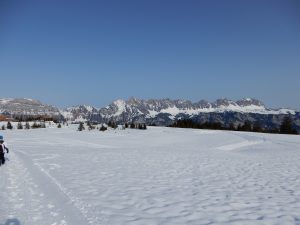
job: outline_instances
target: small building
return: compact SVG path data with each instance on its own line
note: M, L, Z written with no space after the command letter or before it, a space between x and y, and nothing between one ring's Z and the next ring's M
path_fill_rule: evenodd
M5 122L10 121L12 120L12 118L5 115L2 115L1 113L0 117L0 121L7 121Z

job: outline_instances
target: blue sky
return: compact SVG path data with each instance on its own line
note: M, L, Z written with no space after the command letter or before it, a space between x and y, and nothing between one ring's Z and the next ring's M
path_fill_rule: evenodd
M25 97L38 99L46 103L61 106L77 105L83 103L102 107L119 98L127 99L132 96L145 99L156 98L189 99L193 101L204 99L211 101L221 97L226 97L234 100L245 97L253 97L262 100L270 107L288 107L300 109L300 2L296 0L229 0L225 1L221 0L137 0L77 1L45 0L41 1L1 0L0 5L0 59L1 97Z

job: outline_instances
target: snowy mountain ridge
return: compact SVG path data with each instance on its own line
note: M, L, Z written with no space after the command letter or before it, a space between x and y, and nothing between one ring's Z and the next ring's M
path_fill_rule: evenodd
M201 100L197 102L179 99L175 100L168 99L153 99L145 100L132 97L127 100L117 99L107 106L99 109L91 106L86 106L82 105L64 110L61 110L61 114L68 120L76 122L83 121L90 121L103 123L107 123L110 121L114 121L120 124L135 122L144 122L149 125L167 126L173 124L176 120L183 119L191 119L198 123L211 122L217 122L222 124L226 127L233 123L236 127L246 121L257 122L263 127L267 129L277 129L285 116L288 115L292 117L295 123L296 128L300 131L300 111L288 109L274 109L268 108L259 100L251 98L245 98L235 101L224 98L211 102L205 100Z
M200 123L208 121L213 122L219 122L226 126L232 123L236 125L240 124L248 120L254 122L258 122L264 126L269 128L278 127L284 116L288 115L292 116L297 126L300 130L300 111L288 109L271 109L266 107L261 101L251 98L246 98L236 101L230 100L225 98L219 99L213 102L209 102L205 100L201 100L197 102L179 99L175 100L167 99L153 99L145 100L131 97L133 98L126 100L119 99L114 101L106 107L98 108L86 105L82 105L71 107L64 109L59 109L58 107L46 105L37 100L22 98L0 98L0 114L8 115L13 117L17 116L48 115L53 116L57 119L75 122L84 121L91 121L101 123L106 123L112 120L118 123L128 123L136 121L144 121L148 124L153 124L163 126L167 126L172 124L179 119L192 119Z
M225 98L216 100L215 102L211 103L205 100L202 100L194 103L188 100L155 99L145 100L135 98L131 98L127 101L120 99L116 100L109 105L98 110L94 107L81 105L76 107L69 108L61 113L66 114L65 112L70 112L74 113L75 118L79 115L83 116L86 114L97 114L104 118L114 118L122 116L131 115L131 117L138 116L144 116L147 118L152 118L162 113L165 114L170 114L170 116L174 117L180 114L184 114L192 116L201 113L212 113L235 112L244 113L269 114L290 114L295 115L296 111L289 109L274 109L266 108L262 102L258 100L250 98L246 98L236 101L236 102Z

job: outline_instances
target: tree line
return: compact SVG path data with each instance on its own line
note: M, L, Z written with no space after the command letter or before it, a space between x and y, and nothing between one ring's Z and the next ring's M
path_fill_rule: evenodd
M260 126L262 125L258 122L253 123L249 121L246 121L242 124L238 124L240 125L236 126L232 123L229 124L229 126L225 126L221 123L219 122L209 122L199 123L191 119L184 119L175 121L172 125L168 126L171 127L186 128L203 129L224 130L240 131L255 132L273 133L288 134L298 134L298 132L295 128L295 126L291 118L287 116L288 117L284 117L279 128L271 128L271 129Z
M34 122L31 126L28 121L23 125L20 121L19 123L18 121L16 129L17 128L18 129L33 129L42 128L46 128L46 126L45 122L38 122L40 123ZM1 130L12 130L14 128L11 122L9 120L5 126L4 123L1 127Z
M43 121L53 121L55 123L59 123L63 120L58 116L42 115L13 115L12 117L14 121L22 122L26 122Z
M98 123L93 123L89 121L87 121L86 124L84 122L80 122L77 130L80 131L86 130L85 129L85 125L86 125L88 130L93 130L97 128ZM128 129L126 128L137 129L146 130L147 128L146 124L132 123L131 124L125 123L126 124L122 125L122 129ZM108 127L114 129L118 128L118 124L114 121L109 121L106 126L103 124L102 123L99 129L101 131L106 131Z

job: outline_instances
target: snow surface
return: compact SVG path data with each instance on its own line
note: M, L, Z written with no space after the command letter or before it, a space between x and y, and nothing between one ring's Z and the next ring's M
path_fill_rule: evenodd
M285 224L300 224L300 136L219 131L168 128L150 128L144 131L138 130L110 130L106 132L94 131L75 132L77 126L58 129L53 128L30 130L15 130L2 132L10 148L9 160L5 165L0 167L0 224L8 224L35 225L43 225L124 224L156 224L190 224L194 225L215 224Z

